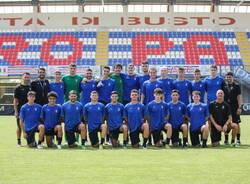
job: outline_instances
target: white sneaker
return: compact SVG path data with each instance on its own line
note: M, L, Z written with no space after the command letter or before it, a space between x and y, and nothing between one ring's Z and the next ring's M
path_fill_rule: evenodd
M235 145L235 147L240 147L240 144L237 142Z
M57 145L57 149L62 149L61 145Z
M147 150L148 149L147 146L142 146L143 150Z
M38 144L40 145L37 145L37 149L43 149L44 148L42 144Z

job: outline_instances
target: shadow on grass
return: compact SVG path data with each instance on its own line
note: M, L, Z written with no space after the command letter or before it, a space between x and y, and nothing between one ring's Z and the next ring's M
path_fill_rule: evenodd
M234 147L230 145L221 145L216 147L212 147L210 144L207 148L196 147L188 146L188 148L177 147L173 147L171 146L170 148L150 146L145 150L156 150L154 151L163 150L203 150L210 149L208 150L214 149L218 150L217 149L221 150L226 149L230 149L239 150L250 149L250 145L246 144L239 145L241 146L239 147ZM67 150L72 151L76 150L85 151L99 151L99 149L97 148L91 147L93 146L87 145L84 150L79 146L75 148L70 148L66 145L62 145L62 150ZM103 150L110 150L114 151L119 150L125 150L123 151L130 150L143 150L142 147L136 148L132 148L131 144L127 146L127 148L120 147L116 148L112 148L112 146L107 145L103 145ZM51 151L55 151L56 150L60 151L60 150L56 148L51 148L45 147L41 150ZM31 149L37 149L35 148L28 148L27 146L23 146L24 148Z

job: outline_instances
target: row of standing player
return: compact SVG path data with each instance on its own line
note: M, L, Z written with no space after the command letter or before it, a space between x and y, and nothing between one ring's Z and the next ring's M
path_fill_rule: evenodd
M236 116L240 114L241 108L242 98L240 98L240 87L232 82L234 90L231 90L232 87L228 87L229 83L225 83L221 77L217 75L217 66L211 66L211 76L202 81L200 71L196 70L194 75L195 79L192 83L185 79L184 69L180 68L178 72L178 79L175 81L167 77L167 69L163 67L161 70L161 78L157 80L157 72L155 68L151 68L150 71L147 63L143 63L142 66L143 75L138 77L134 73L134 65L129 65L127 75L121 73L122 67L121 65L116 65L114 69L114 73L110 74L110 67L104 67L103 72L103 78L99 80L93 80L92 72L90 69L86 70L85 77L83 80L79 75L76 75L76 66L73 64L70 65L70 74L63 77L61 83L61 76L60 72L56 72L56 83L49 83L45 78L45 69L39 69L39 79L32 82L31 86L23 84L17 87L15 94L14 104L16 115L18 118L18 113L26 98L27 91L32 90L36 92L36 102L42 105L47 103L46 95L51 90L57 92L59 98L58 98L57 103L61 103L68 100L67 97L70 90L75 90L79 101L79 95L82 89L82 96L81 101L83 105L90 101L90 94L92 90L97 90L99 94L99 101L106 105L109 101L111 92L115 90L118 92L119 100L125 104L129 102L130 98L130 91L133 89L138 89L141 93L141 102L147 104L154 99L153 92L155 88L162 88L164 92L164 97L165 101L171 101L171 92L173 88L179 90L180 96L180 100L186 104L188 104L191 91L200 91L201 95L201 100L203 103L205 91L207 92L207 96L208 102L216 99L216 90L224 88L226 92L226 97L231 96L229 93L236 91L235 97L230 104L236 100L237 107L233 108L232 112L234 122L238 123L240 122L239 117L234 118ZM20 128L17 129L18 139L20 138ZM23 75L24 80L29 76ZM229 97L226 102L230 102ZM65 98L63 101L63 95ZM237 110L237 115L235 113Z

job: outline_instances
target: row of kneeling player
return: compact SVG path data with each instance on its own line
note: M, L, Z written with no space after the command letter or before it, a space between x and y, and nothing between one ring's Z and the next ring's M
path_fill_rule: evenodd
M76 133L81 135L81 147L86 149L87 131L92 146L102 148L105 141L105 137L108 131L111 138L112 146L119 147L119 134L123 132L123 147L126 148L130 138L132 148L138 148L140 145L140 133L142 133L143 142L141 147L146 148L148 139L152 135L155 147L160 147L164 146L168 148L171 142L173 146L178 146L187 147L188 137L188 132L190 132L190 138L192 146L198 146L207 147L207 140L210 132L212 146L218 146L220 142L222 132L227 133L232 129L232 144L239 147L239 142L235 143L235 138L239 130L239 125L231 120L238 117L232 117L229 105L224 100L224 91L218 90L216 95L217 99L208 105L200 102L200 91L194 91L192 95L193 102L187 106L179 100L179 90L173 90L171 95L172 101L168 103L163 101L163 90L157 87L154 91L154 99L146 107L138 101L139 93L136 89L131 91L131 102L124 106L118 102L118 93L114 90L111 95L111 102L105 106L98 101L98 94L95 90L91 92L91 101L84 106L77 101L77 95L75 91L69 92L69 101L60 106L55 103L57 96L56 92L49 92L48 97L49 103L43 106L34 103L35 97L35 92L29 91L27 97L29 102L22 106L20 112L21 126L29 147L43 148L44 135L49 148L54 146L54 137L56 134L57 146L60 150L63 136L63 129L60 123L64 122L65 137L69 147L76 147ZM39 133L38 145L35 140L35 133ZM182 132L183 140L179 139L179 132ZM166 135L166 139L162 139L164 131ZM99 131L101 138L100 143L98 136Z

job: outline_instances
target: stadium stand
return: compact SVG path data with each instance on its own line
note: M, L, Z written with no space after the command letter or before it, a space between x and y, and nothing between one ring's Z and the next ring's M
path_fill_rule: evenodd
M92 31L78 32L0 32L0 66L30 65L37 65L41 66L54 65L67 65L72 62L76 62L79 65L103 65L107 64L111 66L117 63L127 65L133 62L136 66L146 60L153 65L208 65L212 64L221 65L243 66L243 62L250 62L249 47L250 33L246 33L224 32L183 32L149 31L141 30L133 31L122 31L101 32Z

